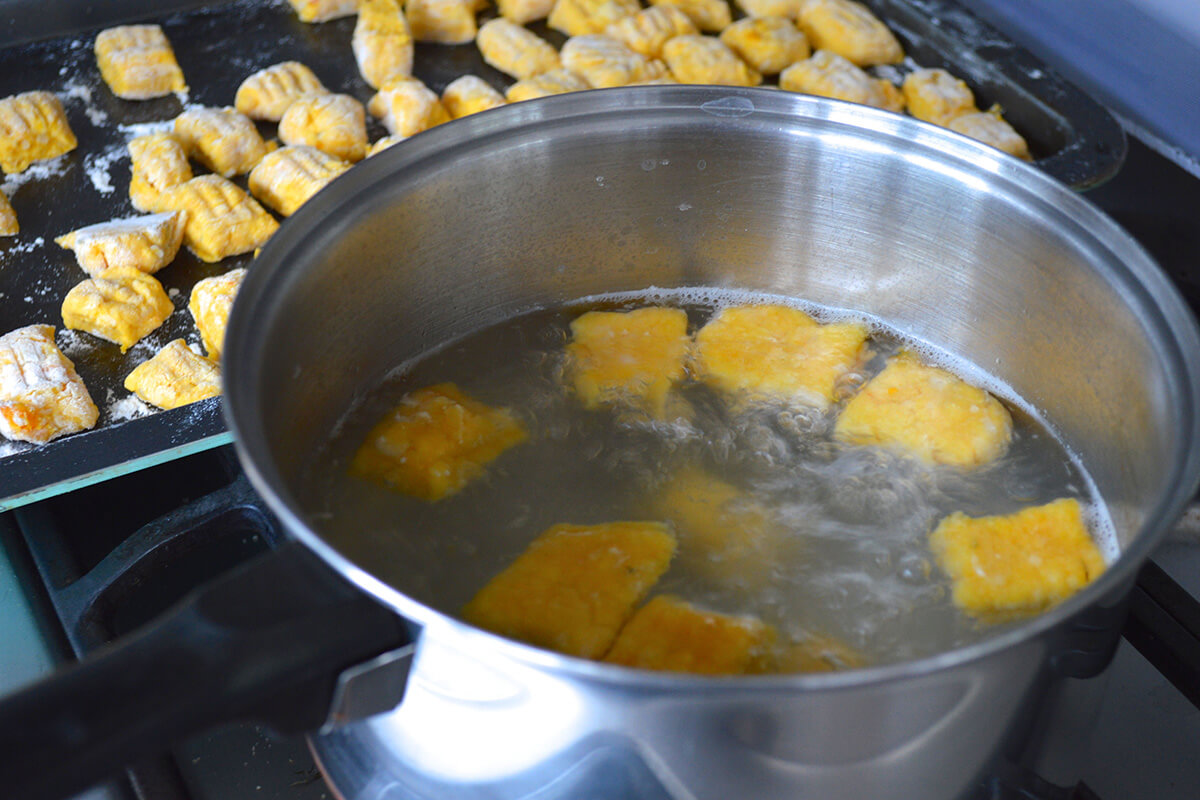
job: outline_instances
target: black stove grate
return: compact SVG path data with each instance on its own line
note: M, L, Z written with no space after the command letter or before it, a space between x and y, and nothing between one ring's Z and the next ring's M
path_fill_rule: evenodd
M194 588L282 541L282 528L250 488L230 447L206 452L39 503L12 513L44 588L44 598L59 625L68 650L78 659L150 622ZM330 797L302 738L280 737L252 723L219 728L184 741L162 755L129 767L123 781L104 788L113 797L122 800L198 800L251 797L267 800L313 800Z

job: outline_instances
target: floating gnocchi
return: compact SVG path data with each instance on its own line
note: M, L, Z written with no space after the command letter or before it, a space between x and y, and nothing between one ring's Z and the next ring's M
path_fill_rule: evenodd
M136 137L129 142L128 147L131 158L130 198L134 208L143 212L158 213L167 209L165 192L192 179L193 173L182 144L170 133L159 133Z
M676 5L656 5L615 21L605 29L605 33L623 42L632 50L648 58L660 58L663 45L669 40L677 36L700 33L688 16Z
M859 67L898 63L904 59L904 50L887 26L866 7L852 0L808 0L800 8L798 22L814 49L832 51Z
M799 309L773 305L756 305L724 308L696 333L695 366L699 378L722 391L738 396L761 397L802 403L825 409L835 401L838 380L862 362L869 330L863 324L848 322L821 324Z
M538 536L516 560L484 586L463 609L463 617L471 624L511 638L573 656L595 659L604 656L635 608L668 568L675 551L675 539L664 524L657 522L616 522L593 525L557 524Z
M351 165L312 147L302 146L287 146L268 154L250 173L248 183L251 193L257 198L282 215L289 216L335 178L349 169Z
M735 487L696 467L687 467L674 474L656 493L649 504L652 515L673 523L680 543L680 560L699 573L718 582L748 588L762 585L770 573L781 543L766 508Z
M490 20L481 26L476 38L476 44L485 62L496 69L518 80L523 80L561 67L559 55L554 47L531 31L502 17Z
M51 159L73 150L77 145L77 140L69 124L61 102L56 95L46 91L33 91L0 99L0 171L7 173L21 173L36 161Z
M129 100L142 100L161 97L188 89L169 41L159 25L127 25L103 30L96 37L94 51L102 78L116 97Z
M583 35L569 38L563 45L560 56L564 67L581 76L592 88L604 88L617 87L664 77L668 73L665 64L655 59L649 59L633 51L618 39L604 35Z
M311 69L298 61L286 61L262 69L249 76L239 85L235 97L235 109L253 119L279 122L290 105L303 97L329 93Z
M145 402L162 409L168 410L217 396L221 393L219 368L216 363L195 353L183 339L176 339L164 346L155 356L139 365L125 378L124 387Z
M49 325L29 325L0 336L0 434L11 440L42 444L62 436L92 428L99 417L99 412L72 363L57 347L54 328Z
M134 268L151 275L173 261L182 243L186 219L186 212L172 211L145 216L110 221L87 226L54 239L60 246L74 252L78 264L89 276L96 277L114 267Z
M843 57L829 51L818 50L808 59L795 63L783 70L779 78L779 85L784 90L836 99L870 106L896 112L903 111L904 99L900 90L887 80L874 78Z
M456 493L482 474L486 466L508 449L524 441L528 435L520 422L507 410L491 408L461 392L455 384L445 383L411 392L372 429L355 455L351 467L352 474L373 480L401 492L432 502Z
M352 38L352 50L363 78L373 88L378 89L393 78L411 75L414 50L412 35L406 18L396 0L361 0L358 10L358 18Z
M762 75L744 62L724 43L716 37L696 35L681 35L670 39L662 46L662 58L666 61L671 73L681 84L710 84L740 86L756 86L762 82Z
M381 118L389 133L407 137L449 121L450 115L437 95L418 79L410 77L397 77L388 82L372 98L368 107L373 116Z
M876 445L900 450L926 463L970 467L988 463L1004 454L1011 438L1012 420L1008 411L996 398L947 371L923 364L911 353L903 353L888 360L887 366L848 401L836 423L835 434L841 440L857 444Z
M238 268L220 275L203 279L195 284L190 295L188 308L200 333L209 359L219 360L223 349L223 342L228 319L234 301L246 273L246 268Z
M930 535L930 545L941 568L952 579L954 603L970 615L994 622L1036 614L1070 597L1102 574L1106 566L1102 555L1088 532L1078 500L1062 499L1043 505L1029 508L1007 515L972 518L958 511L942 520Z
M626 312L589 311L571 322L571 340L567 347L568 371L574 391L586 409L596 409L609 406L630 406L644 410L656 418L663 418L667 412L669 391L686 376L686 363L690 342L687 332L687 315L683 310L672 308L644 308Z
M238 186L230 181L217 175L202 175L171 189L165 201L173 209L187 212L184 240L189 249L203 261L214 262L230 256L253 251L266 242L278 228L276 220Z
M451 118L456 119L507 104L505 97L487 82L477 76L468 74L457 78L445 87L442 96L442 103Z
M80 330L119 345L123 353L162 324L175 308L157 279L136 267L116 266L78 284L69 291L63 301L61 311L64 326L69 329Z
M365 158L368 147L365 109L360 101L347 94L323 94L304 97L291 104L281 118L278 130L280 140L286 145L308 145L342 161L355 162Z
M232 107L219 108L199 107L186 110L175 119L173 129L174 135L189 156L196 159L215 173L226 178L248 173L266 153L266 146L253 121Z
M813 673L839 671L863 667L867 662L866 657L845 643L833 637L822 635L809 635L782 647L770 658L770 671L784 673Z
M768 654L776 635L773 628L756 617L731 615L703 609L672 595L658 595L630 617L603 661L636 668L713 675L733 675L761 670L757 666Z

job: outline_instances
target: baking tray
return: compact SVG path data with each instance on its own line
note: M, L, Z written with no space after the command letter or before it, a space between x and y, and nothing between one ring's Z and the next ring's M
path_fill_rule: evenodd
M3 187L20 217L20 236L0 239L0 333L38 322L57 326L59 346L73 361L102 413L95 429L40 446L0 441L0 511L230 441L216 399L169 411L155 411L123 389L125 375L169 341L182 337L195 344L200 339L185 306L195 281L252 263L249 254L206 265L184 249L174 263L156 273L177 307L164 325L122 356L116 346L83 333L61 330L60 303L70 288L85 277L70 252L55 246L53 238L84 225L136 214L128 198L129 162L125 144L132 136L166 128L187 104L231 105L238 86L252 71L291 58L309 65L330 90L353 95L365 103L374 93L359 75L350 47L354 18L313 25L298 22L285 0L242 1L140 18L163 25L190 87L188 94L138 102L117 100L99 78L91 46L97 28L0 48L0 97L37 89L53 90L63 101L79 146L72 152L4 180ZM973 85L982 108L1000 102L1008 119L1029 140L1039 168L1079 189L1101 182L1118 170L1126 148L1120 125L1098 104L950 0L876 0L867 3L896 31L910 57L901 65L875 68L876 74L897 80L916 66L944 66ZM513 80L483 63L475 46L417 45L414 73L437 92L457 76L473 72L502 90ZM16 21L26 29L36 28L38 5L30 2ZM530 27L559 47L566 37L537 24ZM376 121L367 123L372 141L386 133ZM133 21L125 2L120 22ZM272 138L275 126L263 124L263 135Z

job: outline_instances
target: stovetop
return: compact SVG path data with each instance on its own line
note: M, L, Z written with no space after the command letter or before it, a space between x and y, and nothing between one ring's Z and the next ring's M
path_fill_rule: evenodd
M195 585L266 548L281 535L277 523L257 504L227 446L0 515L0 694L6 693L140 625ZM1200 738L1200 712L1131 646L1123 641L1107 676L1107 686L1093 734L1080 797L1194 800L1200 783L1200 762L1194 749ZM134 798L257 800L314 800L331 796L302 737L283 737L250 723L218 728L180 743L166 755L135 766L129 774L88 794L92 800L130 800ZM1133 139L1125 165L1113 180L1085 195L1132 233L1175 281L1193 309L1200 312L1200 180ZM1155 561L1194 597L1200 598L1200 523L1178 528L1155 555ZM138 561L154 567L129 579L123 569Z

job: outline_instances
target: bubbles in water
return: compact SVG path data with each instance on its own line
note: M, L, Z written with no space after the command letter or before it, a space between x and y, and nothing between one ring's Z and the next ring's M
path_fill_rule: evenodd
M696 541L681 527L679 556L655 591L670 591L725 612L756 614L793 638L819 632L845 642L873 661L895 661L937 652L987 635L989 629L968 622L950 604L946 581L928 550L927 535L943 515L960 509L977 516L1068 495L1081 496L1087 481L1052 435L1044 433L1034 417L1014 410L1016 433L1010 454L996 465L972 471L933 468L883 449L846 445L831 436L840 405L883 367L884 358L909 344L873 325L872 360L840 379L831 410L727 396L694 381L674 392L666 419L656 419L636 407L585 411L574 395L564 353L571 319L589 308L617 309L668 303L686 308L694 328L724 307L764 298L705 289L651 289L642 293L601 297L570 307L534 312L472 335L415 361L346 420L329 453L341 462L312 502L334 516L319 523L329 538L407 594L452 614L550 524L655 518L662 491L686 469L699 470L727 487L731 498L709 515L722 515L736 548L695 552ZM506 453L479 481L435 504L423 503L346 477L344 465L372 422L410 388L448 380L487 403L512 408L530 429L530 440ZM804 310L825 321L840 317L835 311L804 306Z

